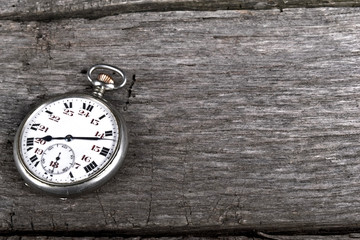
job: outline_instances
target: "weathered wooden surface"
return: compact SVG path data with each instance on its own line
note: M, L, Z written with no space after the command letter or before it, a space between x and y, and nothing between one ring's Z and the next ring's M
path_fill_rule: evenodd
M360 12L357 8L315 9L298 9L254 11L131 13L94 20L74 19L49 22L15 22L8 20L0 21L1 110L0 146L2 153L0 157L0 232L5 234L52 233L66 234L100 233L133 236L189 235L196 234L217 235L262 232L267 233L319 233L338 232L345 233L359 231L360 191L359 170L360 166L359 67ZM96 192L72 199L59 199L36 193L25 187L14 165L12 155L12 141L17 127L31 105L56 94L88 88L84 73L89 66L100 62L104 62L124 68L131 79L125 89L107 94L107 98L123 112L130 130L130 146L125 165L114 179Z
M259 233L257 237L253 236L249 237L243 236L229 236L207 237L198 237L194 236L178 237L166 237L150 238L130 237L128 238L112 236L110 237L101 237L85 236L86 239L91 240L99 240L97 239L106 240L155 240L153 239L162 240L265 240L263 239L272 240L355 240L360 238L358 234L333 235L328 236L310 235L300 235L296 236L292 235L291 236L281 235L273 235L263 234ZM0 239L5 240L37 240L41 239L54 240L75 240L82 239L82 237L68 237L64 236L60 237L48 236L10 236L5 237L0 237Z
M56 19L73 18L79 18L94 19L106 16L132 12L149 12L168 11L191 10L199 11L218 10L246 10L251 9L260 10L276 8L282 11L284 8L305 7L360 7L360 0L331 0L327 1L319 0L231 0L199 0L195 1L189 0L108 0L104 1L82 0L66 0L62 1L40 0L26 0L22 1L16 0L2 0L0 7L0 19L5 20L27 21L31 20L48 21Z

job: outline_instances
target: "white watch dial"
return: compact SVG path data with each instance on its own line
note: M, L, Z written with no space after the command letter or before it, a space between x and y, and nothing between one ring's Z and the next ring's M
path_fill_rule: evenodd
M107 106L102 103L91 98L79 97L65 97L65 98L51 102L33 112L26 121L20 136L20 151L24 164L29 172L42 181L57 184L70 184L89 179L104 168L109 162L118 144L119 129L117 121L114 115Z

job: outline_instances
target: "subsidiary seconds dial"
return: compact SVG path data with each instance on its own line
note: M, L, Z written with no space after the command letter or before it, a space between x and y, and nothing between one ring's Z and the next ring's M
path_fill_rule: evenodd
M48 102L35 110L27 119L24 123L23 129L19 137L20 145L20 153L27 170L34 177L40 181L47 183L58 185L65 184L74 184L88 180L97 175L111 163L113 155L119 148L119 128L120 121L113 113L105 102L92 97L78 95L67 95Z
M43 168L47 173L54 174L62 174L68 171L74 164L75 156L73 151L68 145L62 144L58 144L58 143L49 147L43 152L41 162Z

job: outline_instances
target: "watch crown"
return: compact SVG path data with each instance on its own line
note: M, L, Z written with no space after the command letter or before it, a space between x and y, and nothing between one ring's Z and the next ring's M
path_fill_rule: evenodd
M102 73L100 74L99 74L97 78L98 80L103 82L106 83L114 84L114 82L112 78L108 75L103 73Z

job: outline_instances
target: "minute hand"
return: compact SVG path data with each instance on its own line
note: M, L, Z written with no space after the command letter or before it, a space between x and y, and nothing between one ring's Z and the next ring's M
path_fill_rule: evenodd
M72 137L72 139L87 140L111 140L113 139L109 139L94 137Z
M48 141L55 140L64 140L69 141L77 139L80 140L111 140L113 139L109 139L94 137L74 137L70 135L68 135L64 137L53 137L49 135L46 136L42 138L38 138L44 140L50 142Z

